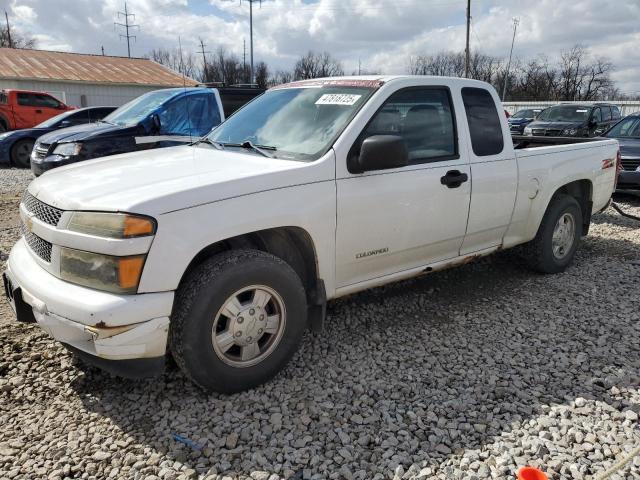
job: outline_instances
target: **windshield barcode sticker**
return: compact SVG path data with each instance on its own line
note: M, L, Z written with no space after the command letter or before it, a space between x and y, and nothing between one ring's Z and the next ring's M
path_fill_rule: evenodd
M337 105L350 106L355 104L361 97L361 95L349 94L324 94L314 103L317 105Z

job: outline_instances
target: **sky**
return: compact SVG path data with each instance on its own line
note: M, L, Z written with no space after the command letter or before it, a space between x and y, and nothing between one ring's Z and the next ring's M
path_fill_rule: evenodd
M443 50L460 51L464 49L466 0L265 0L254 3L254 61L266 61L272 69L291 69L297 58L309 50L329 52L341 61L347 74L357 71L359 62L363 70L389 74L406 74L411 56L434 54ZM624 93L640 93L640 0L471 0L471 49L502 58L508 57L511 43L513 17L520 19L513 56L525 59L544 54L552 59L575 44L583 44L594 55L607 57L615 66L613 78ZM137 38L132 44L132 56L142 56L157 47L176 48L179 36L184 51L198 52L198 38L202 38L209 52L221 47L242 57L244 39L249 49L249 1L241 0L128 0L127 4L139 28L132 32ZM0 0L0 6L8 12L12 26L16 31L37 38L37 48L84 53L100 53L103 46L107 55L127 55L126 42L119 37L120 29L113 25L118 19L117 12L124 10L124 0Z

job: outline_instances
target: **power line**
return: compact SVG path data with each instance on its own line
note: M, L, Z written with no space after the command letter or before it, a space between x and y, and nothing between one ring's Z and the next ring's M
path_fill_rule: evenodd
M128 12L127 7L127 3L125 2L124 12L118 11L118 18L124 17L124 23L114 22L114 25L124 27L126 34L120 34L120 38L126 38L127 42L128 55L129 59L131 57L130 46L130 39L132 38L136 40L136 35L130 35L129 32L130 29L138 28L139 30L139 25L129 23L129 17L132 17L135 22L135 15Z
M519 18L513 18L513 34L510 52L509 58L506 71L505 76L502 95L502 101L504 102L505 100L509 73L513 50L517 29L519 22Z

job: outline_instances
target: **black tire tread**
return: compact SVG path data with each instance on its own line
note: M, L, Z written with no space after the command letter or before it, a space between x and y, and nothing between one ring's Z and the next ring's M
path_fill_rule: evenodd
M10 157L11 163L14 167L25 168L30 168L30 162L26 164L23 164L18 161L16 161L14 152L20 144L27 143L35 144L35 140L31 138L24 138L17 141L12 146L10 152Z
M176 363L188 378L203 389L207 389L207 386L203 385L191 374L185 359L183 335L186 330L185 323L189 317L192 306L203 287L214 279L230 266L234 266L246 262L256 262L265 261L274 262L282 267L291 271L299 281L300 294L305 295L302 283L294 270L283 260L269 253L257 250L231 250L219 253L206 260L195 268L179 288L174 301L169 337L169 346L173 357Z

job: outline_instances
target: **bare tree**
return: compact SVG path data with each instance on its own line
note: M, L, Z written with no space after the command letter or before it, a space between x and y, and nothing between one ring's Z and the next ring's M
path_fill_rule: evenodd
M36 47L36 39L23 36L18 33L15 29L11 29L9 36L9 31L6 26L0 27L0 47L17 48L28 49L32 49Z
M160 48L154 49L145 56L173 70L190 78L195 78L199 75L196 58L194 54L190 52L182 52L182 57L178 48L170 49Z
M309 51L306 55L300 58L295 64L293 76L295 80L318 78L323 77L338 76L345 75L341 63L335 59L327 52L317 53Z
M259 87L264 88L267 86L269 77L269 71L268 67L266 63L261 60L255 67L255 82Z
M293 73L289 71L278 70L269 81L269 85L273 86L291 82L293 79Z

